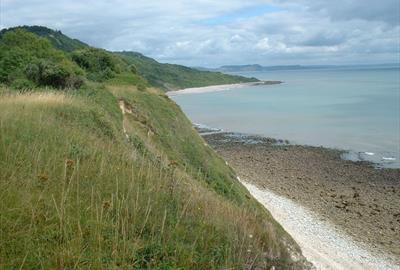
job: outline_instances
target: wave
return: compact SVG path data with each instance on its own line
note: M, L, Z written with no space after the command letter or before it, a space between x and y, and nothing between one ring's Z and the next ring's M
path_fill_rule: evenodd
M393 157L382 157L382 160L390 161L394 161L397 159Z

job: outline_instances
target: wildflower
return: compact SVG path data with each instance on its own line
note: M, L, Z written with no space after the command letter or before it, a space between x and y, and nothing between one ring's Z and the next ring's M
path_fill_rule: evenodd
M70 168L72 168L74 166L75 162L74 160L68 159L65 161L67 167Z
M103 209L105 210L109 209L111 205L110 202L106 201L103 203Z
M171 167L175 167L179 164L174 160L173 160L167 165Z
M47 174L46 173L42 173L42 174L37 175L38 179L42 182L46 182L49 178Z

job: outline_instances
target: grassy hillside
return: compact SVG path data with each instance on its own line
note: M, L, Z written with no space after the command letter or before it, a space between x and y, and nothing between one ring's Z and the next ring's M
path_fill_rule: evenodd
M48 46L46 42L18 30L13 35L1 40L0 71L7 67L6 78L12 79L11 73L26 77L25 61L30 57L53 64L52 68L42 68L37 75L52 78L42 83L26 78L34 87L15 88L7 79L0 88L0 252L0 269L270 269L273 265L277 269L304 269L304 260L297 245L273 219L267 211L258 204L237 180L234 172L200 137L176 104L160 90L149 86L142 87L143 78L122 66L105 51L87 51L88 54L78 55L85 64L76 62L73 57ZM53 76L64 65L74 65L83 79L81 85L72 87L61 84ZM87 77L110 68L114 76L97 81ZM6 65L5 57L24 60L17 65ZM34 47L26 47L18 38L31 38ZM41 54L33 53L37 46L45 48ZM59 53L61 58L53 58L54 50Z
M104 50L89 47L69 53L56 49L48 39L40 37L32 33L20 28L9 31L5 31L0 37L0 82L20 90L32 89L37 87L50 86L56 88L79 88L86 81L94 81L99 82L117 78L125 78L131 83L143 90L148 86L147 81L138 74L135 68L130 65L118 56Z
M222 84L259 81L257 79L238 76L227 75L219 72L201 71L183 66L170 64L161 64L153 59L136 52L116 52L112 54L119 56L118 58L122 58L126 65L147 80L150 85L163 89L164 91L181 89L191 87L197 87ZM53 30L42 26L20 26L0 31L0 38L7 32L18 30L24 30L40 36L49 40L54 47L68 53L79 50L85 52L90 48L93 50L90 46L76 39L72 39L58 31Z
M35 34L42 37L46 37L51 43L55 48L68 52L71 52L75 50L83 49L90 46L76 39L72 39L65 35L61 31L57 31L41 26L19 26L21 27L16 27L0 30L0 37L7 32L11 31L20 30L25 30Z
M254 78L248 78L241 76L228 75L219 72L203 71L179 65L167 64L163 64L156 61L139 53L133 52L117 52L115 53L123 57L127 62L136 66L140 74L145 78L154 86L167 90L173 90L192 87L198 87L222 84L228 84L259 81Z

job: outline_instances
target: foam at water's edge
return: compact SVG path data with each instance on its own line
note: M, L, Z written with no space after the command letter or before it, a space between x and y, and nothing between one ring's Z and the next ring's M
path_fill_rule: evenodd
M193 123L193 124L196 128L209 130L210 131L223 131L222 129L218 128L211 127L200 123Z
M397 158L389 157L382 157L383 160L395 161L396 159Z
M363 161L370 162L379 168L400 168L400 164L399 160L395 157L396 153L391 153L385 152L381 153L377 152L376 153L370 152L360 152L349 150L347 151L341 155L341 158L345 160L356 161Z
M398 159L394 157L395 153L390 153L386 152L382 153L378 153L365 151L344 150L344 152L340 157L345 160L356 161L363 161L370 162L378 168L400 168L400 163ZM245 142L252 144L260 143L263 141L254 139L255 136L261 138L268 138L263 136L257 135L252 136L252 135L235 132L233 132L227 136L238 139L238 141ZM207 125L199 123L193 123L194 127L198 129L200 135L204 136L218 133L229 132L219 128L211 127ZM284 145L291 144L292 142L275 138L277 145Z

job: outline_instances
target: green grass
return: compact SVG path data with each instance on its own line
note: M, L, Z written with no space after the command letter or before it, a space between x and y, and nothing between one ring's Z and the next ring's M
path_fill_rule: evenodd
M288 248L298 253L298 246L237 181L233 172L196 133L177 105L157 89L148 88L141 91L127 84L113 81L107 84L90 83L79 90L62 92L43 89L33 93L20 94L0 86L0 248L0 269L257 269L268 269L273 265L278 269L301 268L301 262L292 262ZM126 106L127 113L122 115L119 104Z
M240 203L245 200L242 186L231 183L235 176L234 172L226 165L224 160L214 154L211 148L204 145L206 143L197 135L189 121L180 111L177 105L165 95L160 93L156 94L145 91L130 91L129 94L114 91L115 95L126 102L133 107L136 113L128 116L135 122L144 126L144 134L152 132L157 134L146 141L151 145L157 145L162 152L167 154L169 160L176 162L196 177L207 182L217 193L222 194Z
M128 63L135 66L137 69L139 74L145 78L152 86L158 87L166 91L194 87L200 87L214 85L229 84L259 81L255 78L249 78L241 76L230 75L217 72L203 71L179 65L159 63L153 59L136 52L123 51L125 52L114 52Z

